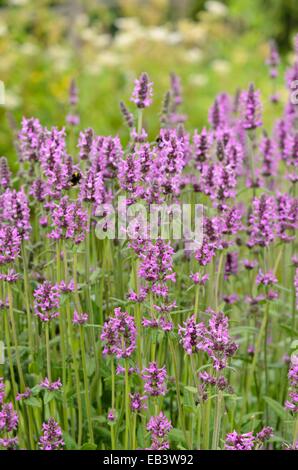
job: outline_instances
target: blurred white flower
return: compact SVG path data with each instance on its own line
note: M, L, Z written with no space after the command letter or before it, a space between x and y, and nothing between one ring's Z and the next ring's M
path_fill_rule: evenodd
M47 49L48 56L49 58L52 62L53 67L57 70L62 71L66 70L69 66L70 59L71 55L71 52L67 49L60 46L52 46Z
M97 32L95 31L90 27L85 27L87 28L82 29L80 33L80 38L86 42L90 42L92 43L96 40Z
M140 27L140 24L138 18L132 17L120 17L116 19L115 22L116 27L120 29L121 30L129 31L133 31L135 29Z
M27 0L9 0L9 2L8 3L13 6L23 6L29 3L29 1Z
M109 66L115 66L120 65L121 59L119 55L111 51L106 51L101 53L100 53L98 57L98 62L100 65Z
M36 44L28 42L27 42L23 44L22 44L19 49L21 53L28 56L32 56L36 54L39 50L38 46Z
M87 14L83 13L80 13L76 15L75 20L76 27L80 28L87 27L89 22L89 18Z
M7 27L7 25L6 24L1 22L0 25L0 37L2 37L6 35L8 30Z
M6 88L5 93L4 107L8 109L11 110L18 108L21 105L22 101L20 96L11 90L7 90Z
M188 79L190 84L196 86L200 87L205 86L208 82L208 78L206 75L198 74L191 74Z
M119 48L120 49L124 49L128 48L136 42L143 37L143 33L139 30L134 30L136 31L122 32L118 33L115 37L114 42L115 47Z
M193 49L186 50L182 57L184 57L186 62L193 63L197 63L201 61L203 57L203 55L202 51L198 48L191 48Z
M228 10L227 6L220 2L212 0L205 2L205 7L209 13L213 14L216 16L223 16L227 15L228 11Z
M175 32L170 32L167 37L167 43L170 45L175 45L181 42L182 40L182 35L177 31Z
M147 29L147 37L151 40L159 42L167 42L167 38L169 34L169 30L164 27L152 27Z
M231 67L230 63L224 60L217 59L219 60L214 60L211 64L211 68L216 72L221 75L225 75L228 74L231 68Z

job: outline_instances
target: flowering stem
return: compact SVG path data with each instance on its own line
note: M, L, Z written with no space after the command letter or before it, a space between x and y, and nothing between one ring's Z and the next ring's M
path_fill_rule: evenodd
M154 331L153 333L153 337L151 341L151 361L155 361L156 351L156 336ZM153 295L151 291L149 295L150 297L150 312L153 317L154 317L153 297Z
M88 427L89 437L92 444L94 441L92 422L91 415L91 407L89 391L88 377L87 373L86 362L86 355L84 337L84 331L82 325L80 325L80 342L82 359L83 375L84 382L85 400Z
M209 448L209 439L210 421L211 401L209 395L205 403L204 415L203 432L203 448L204 450L208 450Z
M293 441L293 445L295 448L295 445L298 439L298 417L297 415L294 426Z
M114 360L112 356L111 361L111 372L112 392L112 411L114 414L115 410L115 369ZM111 446L112 450L116 449L115 431L115 427L113 422L111 425Z
M212 443L212 449L217 451L219 443L220 431L222 412L222 404L223 396L222 391L218 391L218 393L216 403L215 418Z
M77 400L78 410L78 447L80 447L82 442L83 422L82 402L81 398L80 385L79 371L77 359L76 348L74 342L74 334L72 325L71 321L69 299L67 295L66 303L67 321L69 340L71 349L73 366L75 377L75 384ZM68 283L68 265L66 244L64 240L63 244L64 260L64 272L65 282Z
M14 401L17 394L17 389L15 375L13 366L13 362L11 350L9 329L8 312L5 312L4 319L5 330L6 344L7 351L9 363L10 373L12 384L12 388L14 399Z
M217 272L215 288L215 307L216 311L218 309L219 301L219 286L220 278L223 262L224 253L222 252L221 252L219 260L218 268Z
M68 408L67 406L65 390L67 378L66 367L66 359L65 342L64 323L64 319L61 312L59 316L60 343L61 351L63 386L62 398L63 400L63 416L64 430L67 431L68 427L68 411L67 413ZM56 245L56 251L57 273L57 282L59 286L61 279L61 244L59 239Z
M265 391L267 397L268 395L269 391L269 387L268 366L268 356L267 352L268 346L268 318L268 313L267 313L269 301L267 300L266 314L265 315L266 319L264 335L264 358L265 378ZM266 424L268 424L268 418L269 420L268 411L268 405L266 402L265 406L266 414Z
M269 302L267 302L265 313L263 318L256 343L254 355L250 370L248 376L246 387L246 399L248 399L249 395L251 392L251 388L252 382L254 375L255 370L259 355L261 348L262 341L266 328L267 322L268 324L269 308Z
M49 336L49 324L50 323L46 322L45 326L45 330L46 348L46 354L47 372L47 376L50 382L51 382L52 378L51 377L51 364L50 355Z
M130 392L129 377L129 366L128 361L129 360L125 359L125 414L126 418L125 435L125 450L129 450L129 446L130 426L130 417L129 396Z
M177 360L174 346L171 338L169 338L169 342L172 358L174 370L176 389L177 397L177 401L179 414L179 418L182 428L186 443L187 443L189 449L191 448L191 444L190 444L186 430L185 423L185 418L182 406L180 392L181 394L180 387L180 380L178 372Z
M86 248L85 255L85 275L86 291L87 303L90 316L90 321L92 325L94 325L94 318L93 307L90 292L90 252L91 248L90 237L91 223L92 207L93 206L89 205L88 210L88 231L86 235L85 244ZM96 347L94 330L93 326L90 329L91 342L94 354L95 360L96 370L98 371L99 367L98 362L98 358L96 352Z
M199 285L196 286L195 298L195 302L194 311L195 317L198 321L199 302L200 285L199 287Z
M32 355L34 352L33 332L32 327L32 321L30 309L30 301L29 296L30 294L28 277L27 264L26 252L25 249L24 242L22 242L22 249L21 247L22 253L23 266L24 280L24 290L25 304L27 316L28 333L29 345L29 349Z
M52 380L51 366L50 351L50 337L49 326L49 322L45 322L45 334L46 350L46 354L47 372L47 376L50 383ZM52 399L49 403L50 413L53 417L54 413L54 402Z
M16 328L13 309L13 304L11 287L9 283L8 284L7 289L8 289L9 311L11 327L13 340L15 348L15 353L18 372L21 387L24 391L25 385L23 373L20 358L18 345Z
M136 440L137 440L136 429L137 415L138 414L134 413L133 418L133 423L132 440L133 438L132 446L132 450L136 450L137 445Z
M143 109L139 108L138 109L138 134L141 134L142 130L142 121Z
M135 309L135 314L137 330L137 360L139 369L142 370L142 344L141 337L142 333L141 326L141 310L139 302L136 302ZM138 260L133 260L133 265L134 283L134 287L137 294L139 293L138 276Z
M73 254L73 271L74 289L74 298L76 307L79 312L82 313L82 309L81 307L79 295L78 291L77 272L78 267L77 258L77 254L76 250Z

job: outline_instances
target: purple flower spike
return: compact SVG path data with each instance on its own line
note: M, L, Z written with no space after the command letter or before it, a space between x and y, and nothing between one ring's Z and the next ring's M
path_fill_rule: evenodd
M73 319L72 321L74 325L84 325L88 320L88 314L86 313L79 313L76 311L74 311Z
M58 311L60 304L60 289L58 285L53 285L48 281L43 282L34 292L34 309L35 313L43 322L47 322L59 316L59 311Z
M49 391L55 391L59 390L62 386L61 380L59 379L58 379L54 382L50 382L48 378L47 377L40 383L40 387Z
M43 433L39 440L39 446L41 450L60 450L64 447L64 442L62 438L62 430L58 424L53 418L49 418L48 422L43 423L42 428Z
M19 140L20 154L21 161L39 161L39 152L43 133L43 129L38 119L34 118L28 118L23 117L22 122L22 127L18 137Z
M135 87L133 91L133 93L131 97L131 101L135 103L137 107L141 109L144 108L149 107L152 102L152 97L153 91L152 86L153 84L149 80L147 73L142 73L139 79L135 80Z
M298 413L298 364L297 355L294 355L291 362L290 368L288 374L288 376L290 387L288 395L288 399L285 404L285 407L290 411L295 414Z
M147 409L147 407L146 403L143 403L147 400L147 396L142 396L138 393L133 393L135 394L130 394L130 406L132 411L135 412L139 412L144 409Z
M19 256L21 247L21 239L18 230L14 228L7 225L7 226L0 227L0 266L15 261L18 256Z
M132 355L136 348L136 328L134 318L126 312L122 312L120 308L114 308L114 317L110 317L103 325L102 333L100 337L104 344L103 354L114 355L118 358L126 358Z
M165 380L166 382L167 372L165 366L159 369L157 366L156 362L151 362L148 368L145 368L142 373L142 377L145 383L144 387L145 391L151 396L165 395L166 391L166 387Z
M261 108L260 95L259 91L255 91L253 83L251 84L247 92L243 92L241 96L242 106L242 125L246 130L255 129L262 125L261 112Z
M18 425L18 416L16 412L14 411L12 403L7 403L2 405L2 408L0 412L0 431L9 432L10 432L17 429Z
M7 160L5 157L1 157L0 160L0 190L2 186L2 188L5 189L8 187L9 187L10 183L11 172L10 172Z
M169 443L167 439L168 434L172 428L171 422L166 417L161 411L160 414L156 416L152 416L149 421L147 426L147 430L151 433L151 439L152 441L150 449L155 450L164 450L169 449Z
M239 434L235 431L226 436L226 440L225 447L226 450L242 451L253 450L255 443L255 438L251 432L243 434Z

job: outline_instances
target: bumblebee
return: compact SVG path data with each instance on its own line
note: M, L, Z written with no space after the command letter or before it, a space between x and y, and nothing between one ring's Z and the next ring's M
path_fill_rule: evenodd
M80 172L74 172L71 177L69 181L70 182L72 186L76 186L80 181L82 176Z

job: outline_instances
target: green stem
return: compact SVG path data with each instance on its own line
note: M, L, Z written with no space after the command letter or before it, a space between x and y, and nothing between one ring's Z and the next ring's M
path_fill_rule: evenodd
M115 370L114 359L112 356L111 361L111 371L112 391L112 412L115 413ZM116 448L115 431L115 427L113 422L111 425L111 446L112 450L115 450Z
M24 284L24 291L25 305L27 317L28 334L29 342L29 349L31 355L32 353L33 356L34 350L33 332L32 325L32 319L30 309L30 287L28 278L27 263L26 251L25 250L24 241L22 244L22 258L23 262Z
M64 320L63 315L61 310L59 317L60 342L61 353L62 369L62 375L63 389L62 393L63 407L63 421L64 429L67 433L68 429L68 408L66 398L67 377L66 360L65 335ZM59 239L56 245L57 278L57 283L60 284L61 280L61 244Z
M85 401L87 418L88 426L88 430L89 436L91 443L94 443L93 429L92 425L91 410L91 406L89 392L89 387L87 371L86 364L86 354L84 337L84 333L82 325L80 325L80 338L81 354L82 358L83 376L84 381Z
M214 428L213 432L212 447L213 450L217 450L219 445L220 431L222 412L222 404L223 396L222 391L219 391L217 397L215 415Z
M125 450L129 450L130 427L130 400L129 393L130 395L129 374L129 366L128 361L129 360L125 359L125 416L126 420L125 425Z
M181 424L186 443L189 449L191 449L191 444L188 437L186 430L185 423L185 418L180 396L181 392L180 387L180 380L178 372L178 368L176 354L174 346L171 338L169 338L169 342L171 353L173 363L175 379L176 389L177 400L179 416L179 420Z
M19 377L20 381L21 389L25 390L25 383L21 363L17 338L16 326L14 317L13 306L12 293L10 284L8 283L7 289L8 293L9 307L9 311L11 327L12 335L15 348L15 352L17 367Z

